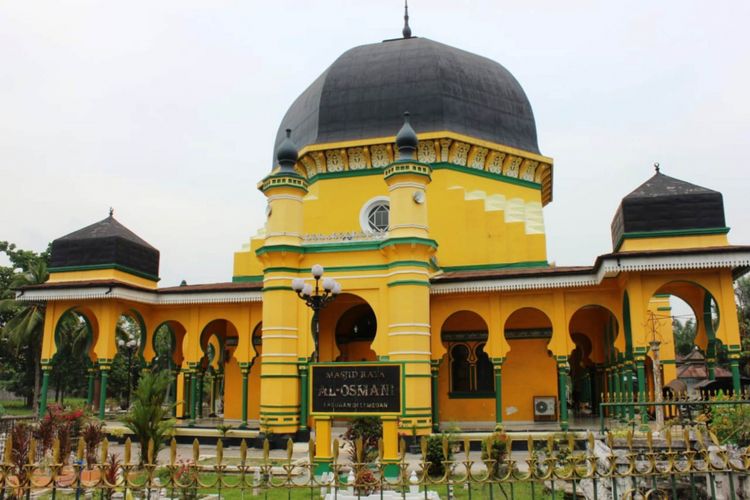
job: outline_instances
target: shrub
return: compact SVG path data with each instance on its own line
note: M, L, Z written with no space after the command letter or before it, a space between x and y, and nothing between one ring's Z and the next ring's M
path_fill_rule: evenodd
M481 456L484 461L492 460L492 471L495 476L499 476L505 465L505 461L509 452L509 438L503 431L495 431L486 440L482 442L482 452Z
M347 442L349 456L353 463L357 461L355 444L357 440L361 438L363 449L363 463L373 463L378 458L378 442L382 435L382 423L378 417L356 417L351 420L343 438Z
M735 405L716 405L711 407L711 421L708 427L711 432L713 432L722 444L733 444L741 447L750 445L750 405L742 404ZM716 399L717 401L728 400L726 396L720 394Z
M446 472L446 461L453 461L453 452L449 442L449 435L444 434L433 434L422 439L427 439L426 452L426 460L429 464L427 473L431 476L444 476Z
M117 484L118 474L121 464L119 457L116 453L111 453L107 458L104 471L104 479L109 485L113 485ZM104 491L107 498L112 498L114 492L114 488L105 488L101 491Z
M96 453L100 443L101 443L107 435L103 429L103 422L91 421L84 426L81 433L81 436L84 440L86 447L86 461L89 468L91 468L97 461Z
M14 425L11 434L12 445L11 456L11 463L17 476L19 486L24 486L29 478L29 470L26 466L29 460L29 454L31 453L33 434L33 430L31 426L23 422L20 422Z
M148 463L148 451L149 441L153 441L153 457L155 462L159 451L166 441L172 434L176 422L170 418L171 412L171 405L164 406L167 389L170 383L169 373L165 370L156 374L148 372L141 377L133 396L133 403L130 410L123 419L125 426L133 432L140 445L140 464Z

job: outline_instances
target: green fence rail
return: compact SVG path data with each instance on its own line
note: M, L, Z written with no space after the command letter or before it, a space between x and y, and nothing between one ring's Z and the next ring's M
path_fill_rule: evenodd
M194 442L189 458L179 458L177 444L173 439L160 464L152 441L148 443L143 464L133 459L130 440L125 443L122 460L110 452L110 445L105 439L93 457L91 448L81 437L75 452L65 451L67 445L56 438L46 450L34 439L21 443L7 442L0 470L0 498L61 497L194 498L206 495L275 498L402 498L406 499L463 498L603 498L693 498L732 499L747 498L743 492L750 491L750 451L721 447L715 436L695 428L673 438L671 432L656 440L650 432L638 438L631 431L618 438L611 432L598 440L590 433L580 440L573 434L550 436L544 440L525 439L515 443L526 450L511 452L515 441L507 434L495 433L483 443L484 453L470 450L470 440L452 444L446 436L437 442L437 454L426 438L421 442L421 455L408 455L402 440L397 463L382 462L382 440L371 463L364 460L368 453L359 440L345 454L340 454L338 440L334 444L333 460L328 463L316 463L314 442L308 443L307 456L294 458L293 443L289 440L285 455L273 458L267 441L254 457L244 440L234 451L238 456L226 458L222 440L211 450L211 458L203 457L198 442ZM454 445L463 446L463 450L452 454Z

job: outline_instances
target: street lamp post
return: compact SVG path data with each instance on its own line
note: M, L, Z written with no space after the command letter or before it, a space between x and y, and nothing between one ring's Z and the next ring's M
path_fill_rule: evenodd
M311 330L313 337L315 347L312 359L316 363L319 359L319 312L327 305L334 300L337 295L341 292L341 285L332 278L321 279L325 270L321 265L317 264L312 267L312 275L315 281L314 287L310 283L306 283L302 278L297 278L292 281L292 288L313 312L311 324Z
M127 341L121 339L117 341L121 349L125 350L127 357L127 380L126 403L126 409L130 408L131 387L132 361L132 357L137 347L138 343L135 339L131 339Z

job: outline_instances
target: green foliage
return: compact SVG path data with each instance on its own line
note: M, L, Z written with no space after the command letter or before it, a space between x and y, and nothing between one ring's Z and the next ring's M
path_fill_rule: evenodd
M714 433L722 444L728 443L737 445L741 447L750 445L750 405L742 404L735 405L711 405L711 420L709 426L709 430ZM720 394L716 399L717 401L728 400L726 396Z
M453 452L449 442L449 436L443 433L441 434L433 434L424 438L426 440L426 461L429 462L428 473L431 476L443 476L446 471L446 461L451 461L453 458Z
M0 251L6 254L11 262L11 267L0 266L0 323L1 337L8 345L0 348L0 353L10 366L0 372L0 376L13 382L10 388L27 399L27 404L36 407L41 376L40 365L41 343L43 331L45 304L34 302L16 302L14 291L24 286L44 283L48 276L47 267L48 253L38 254L32 251L18 250L15 245L0 240Z
M133 432L140 445L140 460L142 464L148 462L148 442L153 439L154 447L154 459L165 442L173 433L175 421L169 417L171 413L171 407L165 404L166 391L170 383L169 373L163 372L155 374L148 372L142 376L133 395L133 403L129 412L123 419L125 426Z
M502 431L494 431L487 439L482 442L482 449L481 456L483 461L492 460L492 470L494 475L498 476L505 465L505 461L509 452L509 439L506 433Z
M371 463L375 461L378 455L378 442L383 433L381 420L377 417L371 417L356 417L351 420L343 438L348 444L349 455L352 461L356 461L355 443L359 437L362 439L363 453L363 461L366 463Z
M736 281L735 286L735 293L737 305L738 320L740 331L742 350L745 354L750 353L750 276L745 276Z
M688 355L693 348L696 334L696 325L694 319L690 318L684 323L675 317L673 320L673 329L676 352L681 355Z
M92 468L93 465L97 463L97 451L101 442L105 439L106 433L103 428L103 423L99 421L89 421L83 428L81 432L81 436L84 440L86 448L86 461L89 468Z

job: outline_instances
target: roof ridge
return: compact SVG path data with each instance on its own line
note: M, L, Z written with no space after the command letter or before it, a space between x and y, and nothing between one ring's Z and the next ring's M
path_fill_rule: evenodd
M114 218L115 217L111 216L68 234L57 239L63 241L117 237L122 238L138 244L150 249L157 250L154 247Z

